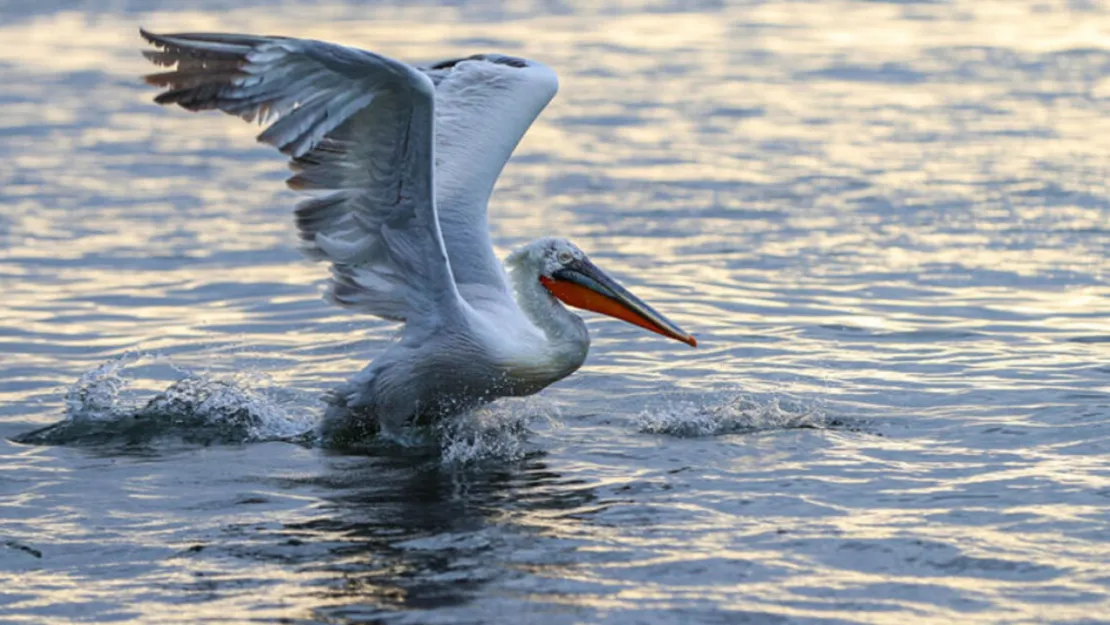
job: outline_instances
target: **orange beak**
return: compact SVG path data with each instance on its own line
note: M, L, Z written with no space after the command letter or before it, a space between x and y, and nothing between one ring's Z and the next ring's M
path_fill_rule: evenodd
M599 313L622 320L675 340L683 342L693 347L697 346L696 339L618 284L588 260L582 258L553 273L553 277L541 276L540 281L552 294L567 305Z

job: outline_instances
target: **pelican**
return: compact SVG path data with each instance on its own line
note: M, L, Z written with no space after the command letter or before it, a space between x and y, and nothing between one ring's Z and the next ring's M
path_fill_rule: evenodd
M295 206L295 220L305 255L332 264L326 299L337 305L404 324L400 337L351 380L330 393L321 431L323 440L342 447L381 435L402 439L412 426L430 425L501 397L531 395L577 371L586 358L590 340L584 321L562 304L614 317L695 347L696 339L628 291L590 261L580 248L563 238L543 237L511 252L502 264L491 247L486 208L496 180L522 136L558 91L557 75L542 63L500 54L478 54L417 67L367 51L314 40L238 34L154 34L140 29L141 36L158 49L143 51L146 59L172 70L145 76L146 83L165 88L153 101L194 111L215 109L267 125L257 138L291 158L288 187L311 195Z

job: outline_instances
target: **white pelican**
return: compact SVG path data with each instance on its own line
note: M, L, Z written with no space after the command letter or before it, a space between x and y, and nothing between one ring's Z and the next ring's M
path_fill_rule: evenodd
M333 444L352 444L380 433L396 438L411 424L428 424L501 397L533 394L579 369L587 354L590 339L584 322L558 302L605 314L696 347L695 339L607 276L575 245L562 238L542 238L510 253L503 265L492 250L487 223L487 203L502 168L527 129L558 90L556 73L538 62L497 54L482 54L416 67L366 51L313 40L233 34L154 34L141 30L142 36L160 50L143 52L146 59L173 70L144 77L147 83L166 88L154 101L195 111L213 109L270 124L257 138L292 158L288 187L313 194L294 208L304 253L332 264L327 297L332 303L405 324L401 337L356 376L329 395L322 435Z

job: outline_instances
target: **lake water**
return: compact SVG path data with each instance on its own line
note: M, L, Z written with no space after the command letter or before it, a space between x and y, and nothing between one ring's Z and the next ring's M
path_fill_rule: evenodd
M0 7L0 622L573 623L758 623L981 624L1110 622L1110 15L1101 3L1078 0L829 1L454 0L445 9L428 2L221 2L19 0ZM542 60L560 73L562 91L521 144L490 206L494 239L501 254L539 235L565 235L661 311L699 337L696 351L612 320L589 317L594 347L582 371L533 398L497 403L436 451L386 449L368 456L339 455L279 440L311 428L323 411L318 396L360 368L397 334L394 325L330 307L318 297L327 270L298 256L283 159L252 139L257 130L230 117L158 108L141 82L139 24L157 31L221 30L313 37L357 45L416 62L493 50ZM64 419L64 445L27 445L8 439Z

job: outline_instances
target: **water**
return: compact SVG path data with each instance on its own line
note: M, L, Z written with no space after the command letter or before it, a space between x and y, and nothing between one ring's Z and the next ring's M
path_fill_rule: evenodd
M0 2L0 284L0 622L581 623L1110 623L1110 289L1107 284L1110 150L1110 14L1099 2L999 0L935 2L559 2L347 3L206 2ZM297 256L282 159L251 140L257 130L230 118L158 109L140 81L138 25L157 30L222 30L289 34L343 41L416 61L493 49L542 60L560 71L562 92L524 141L500 182L490 214L499 253L546 233L568 236L650 303L699 337L697 351L618 322L589 318L595 342L585 369L535 398L497 403L447 435L439 448L383 448L363 456L330 454L296 438L322 414L319 395L361 367L395 335L394 326L331 308L318 297L325 270ZM36 445L9 440L66 419L40 434Z

